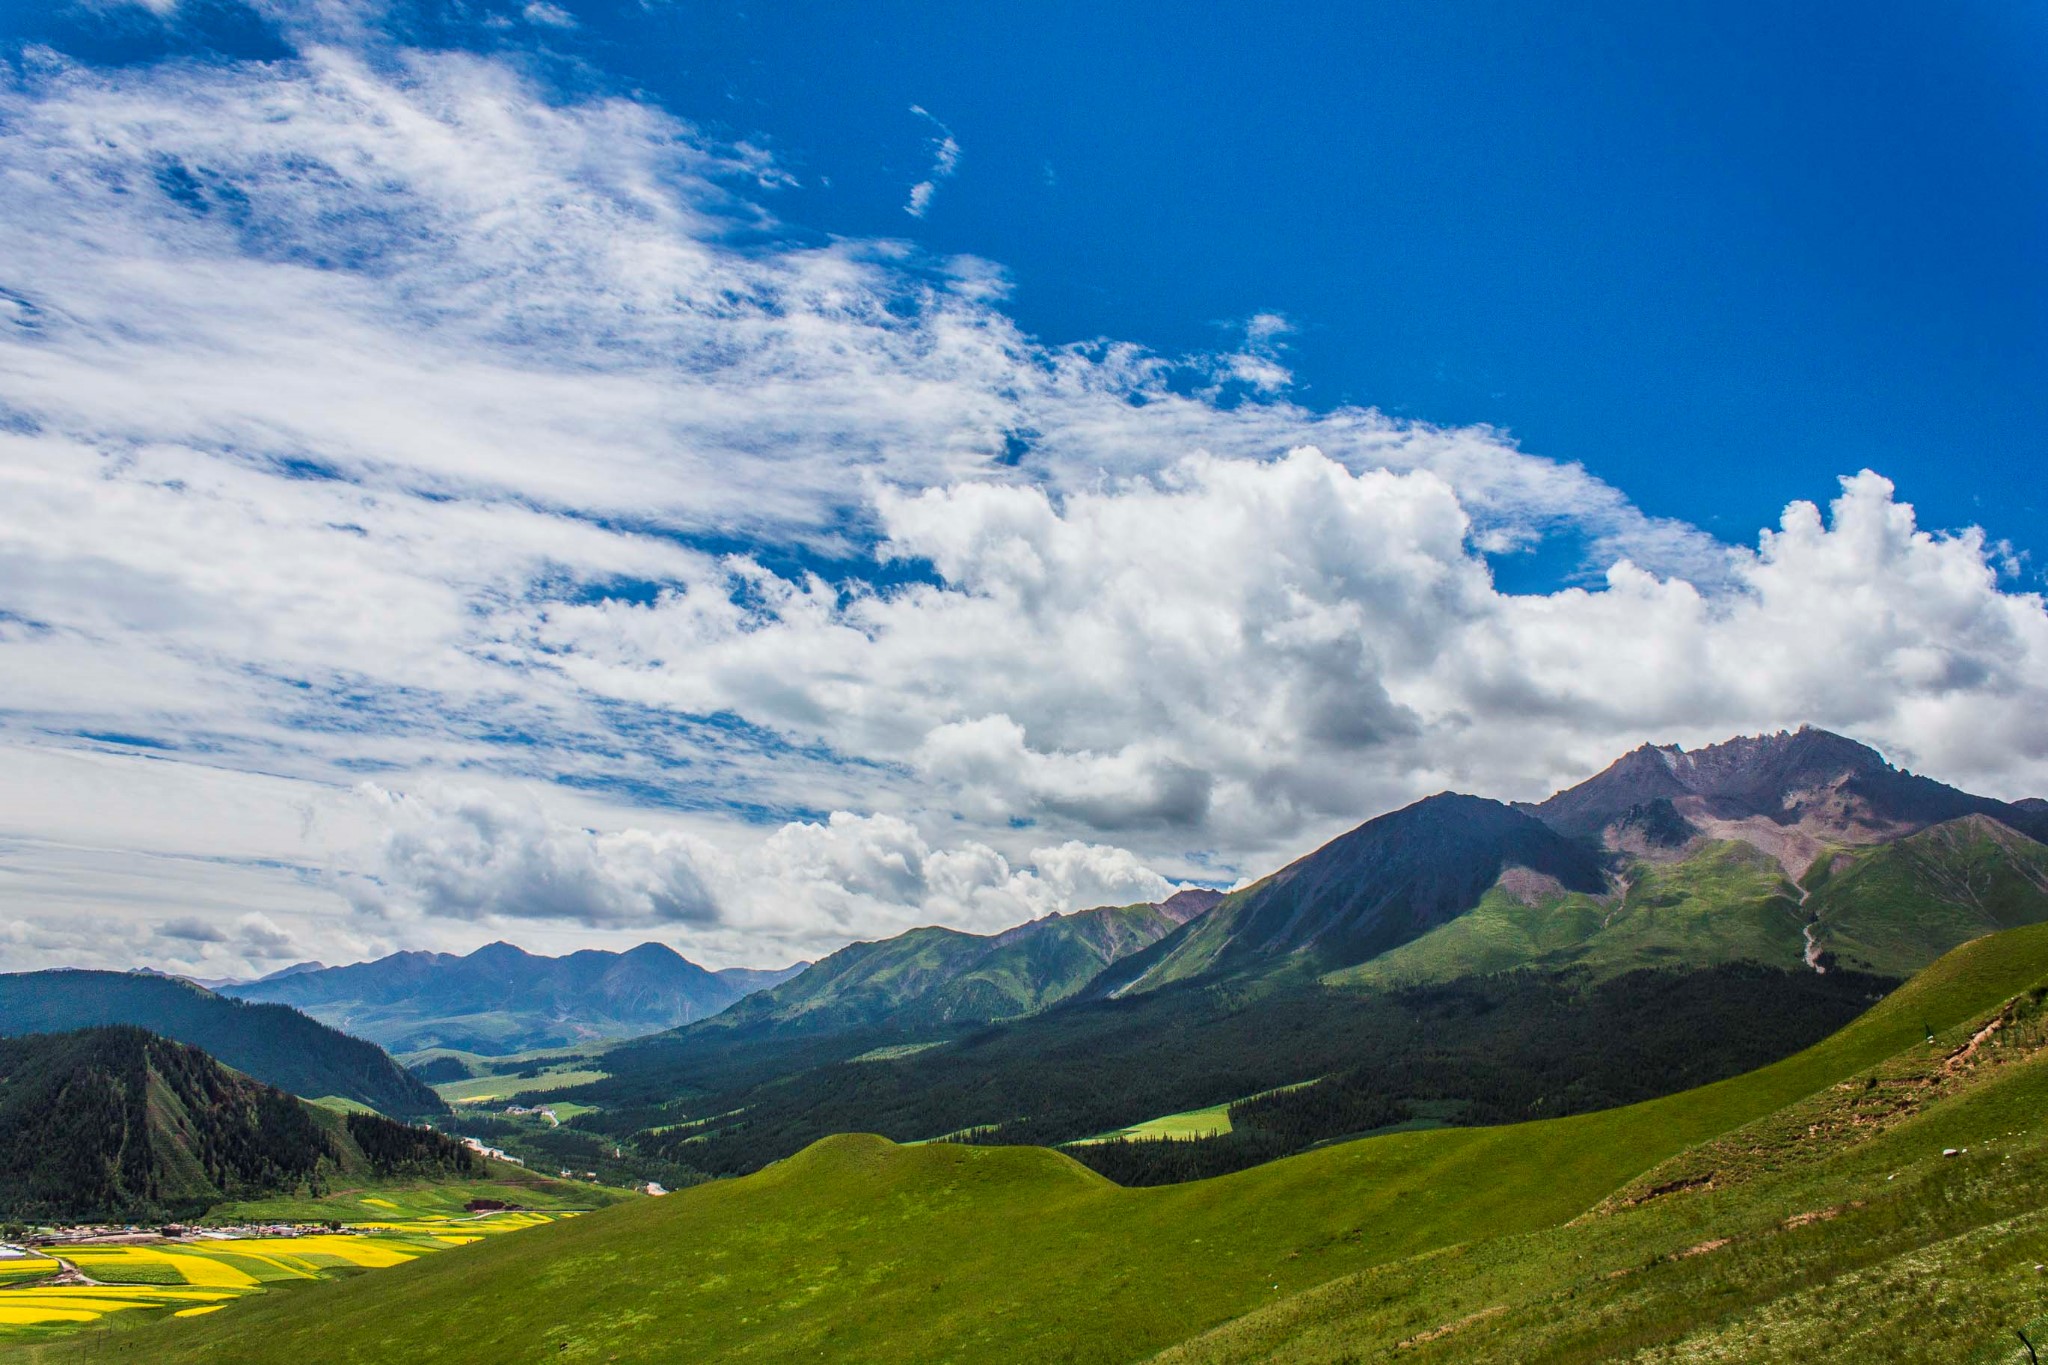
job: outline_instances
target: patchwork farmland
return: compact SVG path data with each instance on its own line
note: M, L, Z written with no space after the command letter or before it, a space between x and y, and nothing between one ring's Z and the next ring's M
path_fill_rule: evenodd
M214 1235L202 1231L193 1238L52 1245L0 1263L0 1345L46 1338L96 1324L121 1325L130 1317L202 1317L240 1298L285 1285L398 1266L425 1256L575 1215L575 1210L494 1209L473 1213L425 1208L395 1199L361 1193L345 1200L373 1215L331 1231L296 1235Z

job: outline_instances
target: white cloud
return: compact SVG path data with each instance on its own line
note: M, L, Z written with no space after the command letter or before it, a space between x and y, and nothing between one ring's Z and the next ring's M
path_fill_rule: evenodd
M913 185L904 211L914 218L923 219L926 215L940 182L956 174L962 153L960 145L947 126L920 106L912 105L909 112L924 119L934 127L936 135L927 142L933 160L927 177Z
M1807 720L1846 729L1943 778L2007 796L2048 788L2048 613L1998 577L2008 550L1926 532L1876 475L1853 477L1827 513L1801 502L1751 550L1648 516L1582 468L1523 453L1497 432L1402 423L1362 408L1317 413L1285 400L1284 318L1252 317L1235 352L1166 358L1120 342L1041 346L1006 316L999 271L885 242L788 243L759 203L782 176L768 160L626 100L553 101L501 65L475 57L311 50L300 63L92 71L42 64L0 92L0 742L0 951L13 963L114 959L143 937L74 927L205 922L224 940L179 939L213 963L294 949L333 960L399 946L459 946L505 924L542 946L672 933L728 962L934 920L988 929L1050 909L1143 898L1203 867L1255 873L1366 816L1443 786L1536 797L1648 737L1698 742ZM1484 558L1564 530L1585 537L1605 579L1546 595L1498 593ZM958 165L940 136L928 186ZM386 796L346 797L367 774Z
M228 935L218 926L197 916L185 916L166 921L158 926L157 932L161 937L195 943L225 943Z
M565 29L577 28L578 24L573 15L561 7L543 0L532 0L522 12L527 21L537 25Z
M360 793L386 823L378 848L344 883L358 905L406 935L425 924L458 920L521 933L530 921L680 938L689 952L712 959L818 956L852 939L885 937L917 925L942 922L985 933L1054 911L1161 899L1177 887L1124 850L1074 841L1032 851L1023 867L979 841L935 849L913 823L893 815L835 812L822 821L791 821L768 834L720 841L678 831L584 829L546 815L538 806L479 789L445 789L403 796L366 783Z
M599 928L639 928L716 922L720 910L696 868L704 852L685 836L634 829L605 833L575 827L551 817L536 805L508 801L478 788L414 797L365 783L362 796L382 806L388 824L379 854L380 883L354 883L351 894L372 911L409 910L436 918L463 920L563 920Z

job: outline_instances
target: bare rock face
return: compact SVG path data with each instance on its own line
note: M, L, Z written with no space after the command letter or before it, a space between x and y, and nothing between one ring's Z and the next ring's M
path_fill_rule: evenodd
M1502 870L1493 886L1523 905L1532 907L1566 893L1567 888L1554 876L1518 865L1511 865Z
M1589 780L1524 809L1563 834L1645 857L1674 856L1696 837L1742 840L1766 851L1796 878L1828 847L1889 842L1939 823L1969 815L1985 815L2036 837L2048 830L2048 802L2006 803L1970 794L1897 768L1874 749L1831 732L1806 727L1797 731L1738 738L1690 752L1675 745L1644 745Z
M1205 913L1223 899L1223 893L1203 888L1191 888L1177 893L1158 905L1158 909L1177 924L1183 924Z

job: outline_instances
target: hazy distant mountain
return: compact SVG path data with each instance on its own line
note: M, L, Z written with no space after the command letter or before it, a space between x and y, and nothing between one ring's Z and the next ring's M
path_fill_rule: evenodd
M438 1097L373 1043L349 1036L289 1007L232 1000L179 978L151 974L64 970L0 975L0 1034L55 1033L108 1025L132 1025L206 1050L210 1055L260 1081L311 1099L342 1097L392 1115L428 1115L446 1112Z
M499 941L467 955L408 952L350 966L291 969L262 980L223 989L236 998L287 1003L333 1025L402 1053L441 1046L491 1055L648 1034L709 1017L752 992L786 979L807 964L774 971L748 969L706 970L664 945L649 942L622 953L588 949L557 958L539 956Z
M940 927L918 928L885 940L852 944L815 964L794 979L745 1000L718 1017L717 1024L789 1032L827 1032L879 1023L930 1025L1000 1020L1028 1014L1074 995L1112 963L1142 949L1203 914L1222 897L1214 891L1190 889L1159 903L1097 908L1066 915L1055 914L991 935L975 935Z
M297 1189L320 1176L460 1173L476 1170L479 1160L451 1138L373 1116L319 1111L283 1091L232 1071L200 1049L134 1027L113 1026L0 1040L0 1216L12 1219L145 1219L196 1215L224 1199L256 1198Z
M254 979L258 982L269 982L307 973L327 970L327 965L316 960L297 963L269 973Z

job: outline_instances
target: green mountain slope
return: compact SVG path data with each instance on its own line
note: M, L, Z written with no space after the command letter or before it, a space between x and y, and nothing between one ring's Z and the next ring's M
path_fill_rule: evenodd
M482 1161L449 1137L371 1115L335 1115L232 1071L197 1049L132 1027L111 1027L0 1039L0 1217L31 1220L140 1219L195 1215L224 1200L262 1198L346 1175L479 1171Z
M1473 909L1423 936L1363 964L1324 976L1331 985L1389 987L1530 967L1549 970L1582 966L1602 975L1655 965L1703 966L1738 960L1792 968L1806 959L1805 927L1811 921L1814 948L1845 968L1892 976L1908 976L1964 941L2004 929L2048 920L2048 847L1984 815L1967 815L1889 843L1824 852L1796 889L1771 855L1742 840L1695 840L1687 856L1675 861L1628 860L1617 877L1625 891L1605 898L1547 890L1520 895L1497 885Z
M1817 943L1843 965L1882 972L1908 970L1975 936L2048 919L2048 847L1985 816L1969 816L1928 829L1893 844L1841 853L1823 861L1807 878Z
M1470 911L1510 868L1532 882L1562 891L1599 895L1606 885L1598 856L1520 811L1484 798L1445 793L1371 820L1253 885L1226 897L1213 909L1143 952L1133 954L1097 978L1084 993L1091 998L1117 998L1195 979L1331 970L1369 960Z
M918 928L885 940L853 944L825 958L791 980L747 998L696 1028L700 1034L750 1030L785 1033L830 1033L877 1025L913 1029L992 1021L1026 1015L1073 995L1111 964L1159 940L1213 905L1216 893L1187 890L1162 903L1098 908L1067 915L1050 915L995 935L975 935L938 927Z
M1520 894L1499 885L1488 891L1475 908L1425 935L1356 967L1325 975L1330 984L1379 987L1437 981L1529 967L1551 970L1581 966L1605 975L1651 966L1705 967L1740 960L1790 968L1802 962L1804 912L1775 860L1746 842L1706 841L1687 857L1675 862L1632 861L1620 877L1621 893L1601 898L1546 889ZM1903 977L1940 954L1935 953L1895 970Z
M2026 1362L2021 1330L2039 1345L2048 1335L2040 1267L2048 1261L2048 989L2038 984L2002 1009L1691 1149L1634 1178L1590 1212L1559 1227L1477 1242L1436 1257L1393 1263L1339 1279L1223 1326L1159 1357L1172 1365L1231 1365L1252 1361L1331 1365L1386 1355L1426 1362L1689 1360L1757 1362L1831 1360Z
M1524 973L1373 993L1325 989L1308 982L1259 994L1182 989L1057 1010L893 1055L816 1062L690 1096L655 1117L626 1111L584 1116L648 1155L715 1175L746 1174L835 1132L866 1131L905 1141L971 1130L979 1143L1054 1145L1282 1087L1227 1140L1198 1146L1086 1152L1082 1159L1132 1185L1218 1173L1410 1118L1462 1124L1498 1123L1632 1103L1754 1069L1834 1032L1895 983L1867 977L1733 966L1692 972L1627 973L1604 980ZM643 1079L614 1053L621 1074L579 1092L594 1100L641 1091ZM693 1075L684 1056L652 1090L674 1094Z
M1493 1305L1460 1290L1459 1261L1528 1238L1573 1236L1568 1224L1664 1161L1835 1088L1890 1059L1925 1051L1923 1029L1963 1030L2048 974L2048 928L2033 926L1962 947L1824 1043L1755 1073L1638 1106L1512 1127L1402 1133L1337 1145L1215 1180L1144 1190L1121 1189L1046 1150L895 1146L875 1137L837 1137L756 1175L597 1214L390 1273L237 1303L204 1319L155 1325L128 1338L135 1349L159 1361L498 1360L585 1359L1134 1361L1261 1309L1278 1314L1290 1297L1364 1272L1407 1277L1411 1337ZM1932 1180L1946 1169L1928 1130L1914 1148L1913 1180ZM1975 1132L2014 1131L2017 1109L1977 1115ZM1806 1209L1771 1209L1777 1227ZM1554 1323L1572 1307L1546 1299Z
M142 974L93 971L47 971L0 975L0 1035L61 1032L110 1025L132 1025L196 1047L253 1078L303 1097L348 1099L394 1117L446 1113L446 1107L424 1083L401 1068L375 1044L343 1034L287 1006L232 1001L181 979Z

